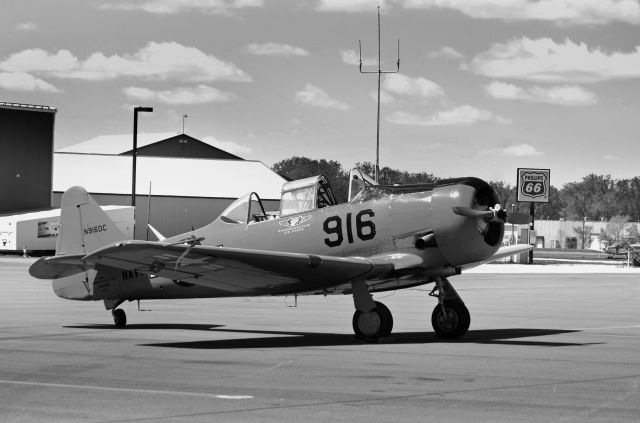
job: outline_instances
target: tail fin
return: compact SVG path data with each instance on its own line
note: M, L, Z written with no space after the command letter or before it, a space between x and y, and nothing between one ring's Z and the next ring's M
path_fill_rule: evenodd
M98 205L83 187L75 186L66 191L62 196L60 224L61 228L56 247L56 255L86 254L106 245L126 239L125 235Z
M55 293L62 298L81 300L88 300L93 298L93 282L96 276L96 272L90 264L85 263L82 259L85 255L101 247L126 239L125 235L98 205L94 199L81 187L76 186L69 189L63 194L61 203L60 230L57 242L55 257L42 258L30 266L29 272L32 276L42 279L53 279L53 288Z

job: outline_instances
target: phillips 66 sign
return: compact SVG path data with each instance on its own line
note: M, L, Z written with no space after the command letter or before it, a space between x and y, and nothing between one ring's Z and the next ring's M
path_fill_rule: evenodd
M518 168L517 173L517 201L522 202L543 202L545 203L549 201L550 173L550 169L540 169Z

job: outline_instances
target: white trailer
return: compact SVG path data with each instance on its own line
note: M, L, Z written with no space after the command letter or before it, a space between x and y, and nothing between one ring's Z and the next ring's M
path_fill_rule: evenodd
M60 209L20 213L9 215L0 215L0 252L47 251L54 251L56 247L56 242L59 231ZM100 206L126 236L128 240L133 239L134 217L134 206Z

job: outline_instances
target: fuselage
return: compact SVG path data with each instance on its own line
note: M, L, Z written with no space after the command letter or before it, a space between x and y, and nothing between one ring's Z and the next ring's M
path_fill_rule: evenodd
M411 187L368 187L349 203L312 208L301 212L275 214L251 213L251 195L247 201L247 219L233 219L224 213L207 226L164 240L165 243L180 243L190 239L198 239L199 245L344 257L373 257L392 253L411 253L421 258L423 265L407 274L390 275L383 280L371 280L369 284L380 290L428 282L429 275L436 274L446 268L454 269L465 264L483 260L491 256L500 246L504 229L501 223L490 223L457 215L451 209L456 206L475 207L492 207L498 200L488 184L476 178L463 178L437 184ZM222 295L208 288L141 273L121 272L112 269L98 274L93 284L91 299L117 298L124 299L210 297ZM419 247L416 242L422 236L430 241ZM114 284L114 279L120 279L120 283ZM343 292L338 288L332 292Z

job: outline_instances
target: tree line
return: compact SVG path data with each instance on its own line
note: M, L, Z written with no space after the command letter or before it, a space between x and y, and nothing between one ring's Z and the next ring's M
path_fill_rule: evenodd
M592 174L585 176L581 181L565 183L560 189L550 186L549 202L535 204L535 220L557 220L561 219L573 220L609 221L616 216L631 221L640 221L640 177L625 179L612 179L610 175L601 175ZM322 174L328 179L339 203L347 200L349 168L345 170L339 162L331 160L318 160L296 156L274 164L272 169L284 177L293 180ZM433 183L443 179L427 172L414 173L386 167L380 168L379 179L380 184L398 184ZM517 203L516 186L502 181L488 181L497 192L503 208L514 209L523 212L529 212L530 203ZM374 174L375 165L369 162L356 163L359 169L370 176Z

